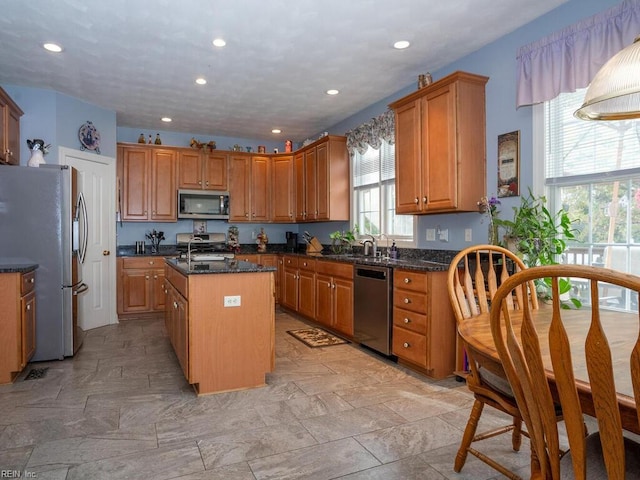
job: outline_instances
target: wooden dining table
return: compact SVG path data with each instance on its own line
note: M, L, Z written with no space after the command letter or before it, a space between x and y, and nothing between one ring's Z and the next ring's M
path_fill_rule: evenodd
M600 309L600 315L611 349L614 371L614 376L623 429L640 435L640 429L633 392L629 362L631 351L638 337L639 323L638 314ZM588 306L575 310L562 310L562 317L571 345L574 374L583 412L594 417L594 407L588 378L584 353L585 340L590 324L591 310ZM476 358L482 357L484 363L489 362L490 370L504 374L491 332L489 314L485 313L462 321L458 327L458 332L465 343L472 349ZM548 349L547 335L551 318L552 309L544 304L540 309L532 311L535 324L538 334L545 364L551 365ZM522 312L514 311L511 316L515 331L518 332L522 321ZM555 390L553 373L548 369L547 376L553 394Z

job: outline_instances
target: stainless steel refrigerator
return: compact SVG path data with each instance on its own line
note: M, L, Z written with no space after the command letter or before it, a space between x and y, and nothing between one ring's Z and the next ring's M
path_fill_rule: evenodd
M36 271L36 349L31 361L42 361L58 359L73 355L81 345L83 335L78 323L78 296L89 288L79 278L86 251L88 228L84 198L77 188L77 171L71 167L60 165L41 165L40 168L2 165L0 169L0 257L5 261L28 261L39 265Z

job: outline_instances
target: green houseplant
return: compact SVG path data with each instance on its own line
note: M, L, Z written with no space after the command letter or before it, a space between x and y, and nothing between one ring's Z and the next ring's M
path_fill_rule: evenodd
M354 225L354 229L346 231L342 230L339 230L332 233L331 232L329 236L332 242L331 249L334 254L342 254L350 251L352 247L352 243L356 241L356 236L359 232L358 225Z
M565 208L553 213L546 207L547 200L545 196L534 196L530 188L527 196L522 196L520 206L513 207L514 213L513 220L493 219L496 225L504 229L504 245L520 256L528 267L559 263L555 260L567 249L566 240L575 239L575 220L571 218ZM549 298L550 292L550 282L538 282L538 295L543 298ZM571 289L570 279L561 280L560 290L561 294L569 293ZM576 299L569 299L574 306L579 307L581 303Z

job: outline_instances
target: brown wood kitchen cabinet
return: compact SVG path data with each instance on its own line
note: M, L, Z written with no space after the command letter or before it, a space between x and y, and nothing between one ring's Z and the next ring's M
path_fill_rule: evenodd
M180 275L174 270L167 267L163 273L164 285L164 291L166 295L165 309L165 326L172 346L186 379L190 381L189 360L189 348L188 291L188 283L186 277Z
M349 164L345 137L328 135L305 147L294 155L295 201L295 222L350 220L350 181Z
M353 284L353 264L319 260L316 263L316 308L315 321L341 333L352 337L354 333L353 320Z
M207 152L191 149L180 149L178 152L178 188L183 189L227 191L228 185L227 180L228 158L227 153L221 152Z
M20 161L20 118L24 113L5 91L0 86L0 163L4 163L14 165L19 165Z
M238 153L232 153L229 160L230 164L229 186L230 198L230 222L270 222L270 158L266 156L254 156Z
M389 105L395 111L396 135L396 214L417 214L451 212L474 212L478 210L477 203L486 194L485 85L489 78L464 72L456 72Z
M118 205L123 221L148 221L171 222L177 221L177 199L176 164L177 150L153 145L118 144L117 153L117 169L120 189L118 197L120 204Z
M35 351L35 317L36 313L35 282L35 270L23 273L17 272L0 274L0 384L12 383L26 366Z
M442 378L452 375L455 367L456 323L448 298L446 282L447 272L422 272L398 269L394 269L392 351L398 358L400 363L404 362L433 378Z
M158 256L143 256L139 257L117 257L117 309L119 317L123 317L144 314L153 314L164 311L165 307L164 274L164 257Z
M315 272L316 260L312 258L289 255L283 256L284 266L284 270L282 290L282 305L294 311L311 319L315 319Z
M271 201L272 209L271 220L277 223L287 223L295 221L295 193L294 170L293 155L277 155L272 157Z

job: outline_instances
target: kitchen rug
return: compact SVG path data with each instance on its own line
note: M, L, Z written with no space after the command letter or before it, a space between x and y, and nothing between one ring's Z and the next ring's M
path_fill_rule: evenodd
M286 332L288 333L308 346L312 348L320 347L324 347L342 344L350 343L349 341L333 335L319 328L308 328L306 329L291 330Z
M24 379L24 380L28 380L37 379L45 377L49 368L50 367L46 367L42 368L32 368L29 372Z

